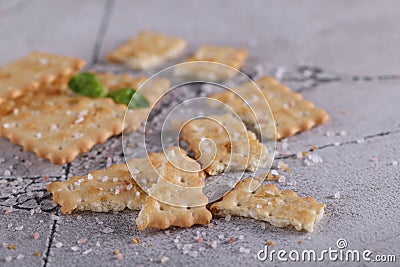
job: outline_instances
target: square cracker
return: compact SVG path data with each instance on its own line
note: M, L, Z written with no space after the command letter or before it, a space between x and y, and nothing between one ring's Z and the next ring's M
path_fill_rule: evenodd
M246 178L238 183L233 190L226 194L221 201L213 204L210 209L214 215L223 216L230 215L254 218L254 219L266 221L278 227L294 226L296 230L300 231L304 229L309 232L313 231L315 222L323 216L325 205L320 203L311 197L300 197L294 192L290 190L281 191L274 184L262 185L257 181L251 178Z
M47 189L53 196L53 201L61 206L61 209L64 214L69 214L75 211L84 211L86 210L98 212L119 211L127 208L139 211L147 195L137 184L131 175L126 164L116 164L105 170L96 170L85 176L76 176L64 182L54 182L49 185ZM129 168L137 173L135 179L147 179L150 177L157 177L157 173L151 166L160 166L162 159L157 153L149 154L149 158L134 158L128 161Z
M237 118L228 113L221 115L217 115L206 118L196 119L189 122L182 128L182 139L188 143L190 149L195 153L195 157L202 165L206 172L210 175L216 175L225 171L245 171L243 170L254 171L260 167L264 167L271 158L265 146L257 140L257 138L253 132L247 130L244 124Z
M129 87L135 89L140 88L140 92L147 98L151 105L155 104L162 95L167 92L170 86L169 80L162 78L148 80L148 78L144 76L133 76L128 74L118 75L108 72L98 73L94 72L100 79L103 83L107 90L111 91L123 88ZM124 131L128 133L133 132L139 129L144 121L146 120L151 110L151 106L150 108L134 109L128 109L126 115L124 127Z
M108 55L108 60L112 62L122 63L136 70L144 70L159 66L168 60L176 57L183 52L187 45L186 41L178 37L168 36L164 34L145 31L139 33L139 35L131 39L127 42L123 44L117 49Z
M28 91L46 87L56 82L57 83L68 81L68 79L83 67L85 63L82 59L44 53L38 52L31 52L28 56L13 62L6 66L0 68L0 105L7 100L17 98Z
M154 228L165 229L172 226L189 227L195 224L207 224L211 221L212 215L206 208L209 199L201 192L204 186L204 173L202 172L199 164L185 155L184 151L176 147L172 147L166 150L166 155L159 169L160 175L157 180L150 189L151 194L145 198L145 202L136 220L136 223L139 230L143 230L147 228Z
M178 76L198 79L206 81L219 81L229 79L236 75L237 71L241 69L248 55L247 50L224 46L221 47L217 46L205 45L200 47L195 54L188 58L186 62L203 61L202 63L195 64L182 64L175 69L175 74ZM225 65L213 64L218 62ZM227 65L234 69L224 66Z
M33 152L42 158L49 159L52 164L62 164L70 162L80 154L86 152L95 145L104 142L110 137L121 133L126 106L121 104L116 104L111 98L105 98L93 99L83 96L77 95L71 92L65 93L55 92L41 92L37 92L20 98L16 101L12 111L0 117L0 136L8 138L13 143L23 146L25 150Z
M242 98L246 100L247 105L236 95L230 91L214 94L210 96L227 104L234 109L244 122L257 131L261 128L261 133L266 137L272 139L280 139L288 137L300 132L306 131L320 124L324 124L329 119L329 115L324 110L316 108L311 101L304 100L301 94L294 92L289 88L281 84L274 78L265 76L255 82L260 89L265 98L258 97L254 93L255 88L253 82L246 83L241 86L231 89ZM265 117L265 99L267 100L275 120L276 134L274 130L273 121ZM258 123L253 115L251 108L258 118Z

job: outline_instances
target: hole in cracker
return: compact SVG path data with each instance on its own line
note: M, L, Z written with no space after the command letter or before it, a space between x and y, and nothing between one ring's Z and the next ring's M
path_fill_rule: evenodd
M159 206L159 210L162 211L164 210L164 207L163 206Z

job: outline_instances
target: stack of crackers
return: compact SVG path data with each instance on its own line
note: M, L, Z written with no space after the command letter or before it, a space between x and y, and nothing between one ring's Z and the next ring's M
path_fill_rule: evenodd
M127 208L140 211L136 220L138 229L153 228L165 229L172 226L187 227L197 224L209 224L213 216L243 216L265 221L279 227L292 226L298 230L313 231L314 224L323 214L325 205L310 197L300 197L291 190L282 191L272 184L263 184L253 178L243 179L219 201L210 205L207 197L203 192L207 179L215 175L236 171L254 171L260 167L266 167L272 156L263 143L257 138L257 134L271 138L282 139L324 123L328 120L328 114L271 77L264 77L255 82L262 91L262 98L255 98L249 95L251 82L228 91L209 96L232 107L238 116L224 114L193 120L186 124L181 133L194 157L189 157L185 151L178 147L169 147L162 153L151 153L145 158L132 158L125 164L116 164L104 170L95 170L84 176L76 176L64 182L54 182L47 187L55 202L61 205L62 212L66 214L87 210L98 212L119 211ZM118 135L124 130L132 132L138 130L149 114L150 108L126 111L127 107L108 98L91 98L73 93L66 86L67 82L84 67L84 60L39 52L35 52L0 69L0 136L4 137L54 164L71 163L77 156L90 150L94 145L105 142L108 138ZM153 32L142 32L109 54L108 60L138 70L155 68L181 55L187 46L187 42L181 38ZM175 75L210 81L220 81L232 78L243 65L248 55L245 49L207 45L202 47L176 69ZM152 105L160 95L169 89L169 80L157 79L145 83L148 77L135 77L127 74L95 73L109 91L127 87L138 88L142 86L141 91ZM256 122L248 113L262 114L265 100L269 103L275 122L267 119ZM237 95L253 99L250 106ZM125 113L129 118L124 126L123 121ZM251 131L246 127L257 128ZM200 61L204 63L192 64Z

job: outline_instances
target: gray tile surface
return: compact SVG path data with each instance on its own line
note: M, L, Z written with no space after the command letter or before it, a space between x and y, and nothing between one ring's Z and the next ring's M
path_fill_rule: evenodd
M88 212L70 215L60 215L59 208L55 207L45 188L50 182L104 167L108 164L122 161L120 136L113 138L64 166L56 166L41 160L4 139L0 139L0 240L4 245L15 244L16 250L0 247L0 266L141 266L156 265L179 266L292 266L291 262L260 262L255 256L268 240L276 242L274 249L296 250L311 249L320 251L329 247L336 248L336 242L340 237L347 240L349 249L370 250L375 254L395 254L400 261L400 236L399 195L400 165L392 165L395 161L400 162L400 124L398 103L400 99L399 44L400 19L397 13L400 5L397 1L336 1L332 3L317 1L177 1L49 1L0 1L0 66L33 50L40 50L82 57L98 70L128 71L123 68L105 63L104 56L125 40L144 28L178 35L187 39L190 45L187 54L201 44L225 44L247 47L250 52L250 59L243 70L254 77L264 74L277 74L283 81L328 112L332 118L327 124L279 143L279 158L291 168L291 173L282 173L287 181L279 186L286 189L293 189L301 195L311 195L327 205L326 214L311 234L297 232L291 229L281 229L249 219L233 218L227 222L224 218L214 219L210 227L199 226L188 229L173 228L167 231L149 230L140 233L133 224L138 212L131 211L103 214ZM324 162L308 166L294 155L298 152L308 150L315 145L321 148L311 153L320 157ZM350 266L380 266L385 264L359 262ZM324 266L343 266L342 262L325 261ZM124 253L124 260L116 260L115 249ZM205 241L198 243L195 237L200 234ZM141 244L132 243L132 238L140 238ZM36 241L32 236L36 231L41 235ZM34 256L34 252L41 252L41 256ZM14 230L19 226L24 226L22 230ZM233 236L234 243L227 242ZM172 100L179 101L179 95Z

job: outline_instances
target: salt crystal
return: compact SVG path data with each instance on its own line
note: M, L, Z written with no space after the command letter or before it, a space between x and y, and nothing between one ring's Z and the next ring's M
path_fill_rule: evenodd
M179 239L176 238L176 240L175 238L173 242L175 243L179 243Z
M84 136L84 134L82 133L76 133L73 135L75 136L73 137L78 139L79 138L83 138Z
M261 229L264 230L266 229L266 224L265 223L261 223Z
M299 159L303 158L303 153L300 151L296 153L296 158Z
M224 239L225 238L224 234L219 234L218 237L220 240Z
M279 175L278 171L274 169L274 170L271 171L271 173L274 177L275 176Z
M119 189L115 189L115 195L119 194L120 192L120 190Z
M398 165L398 161L393 161L392 164L393 166L397 166Z
M94 250L90 248L90 249L84 251L83 254L84 255L86 255L92 252Z
M165 256L164 255L161 259L161 263L165 263L170 260L169 259L169 258Z
M334 195L335 200L336 199L340 199L341 197L340 192L336 192Z
M132 184L128 184L126 188L128 191L132 189L133 185ZM139 194L140 196L140 191ZM138 193L138 192L137 191L137 193Z
M217 241L213 240L215 241L211 241L210 246L213 248L217 248L217 244L218 246Z
M334 146L339 146L340 144L340 142L336 142L335 141Z
M261 204L257 204L256 207L257 209L261 209L262 207L262 205Z
M102 230L101 231L106 234L112 233L114 230L112 228L108 227L107 227Z
M78 181L79 183L83 183L84 181L83 177L82 179L81 177Z
M365 142L366 141L362 138L355 141L358 143L356 144L360 144Z
M12 260L12 256L6 256L5 259L6 262L11 262Z
M14 116L15 115L18 115L19 113L19 109L17 108L16 107L13 111Z
M102 178L102 182L106 182L108 179L108 177L107 176L103 176Z
M245 239L244 238L243 234L242 236L241 234L238 239L241 240Z
M24 255L22 254L17 254L19 255L15 258L18 260L20 260L24 258Z
M77 251L81 249L77 246L75 246L71 247L72 252L73 251Z
M334 136L334 133L332 132L327 132L326 131L325 136L330 137Z
M9 123L5 123L4 125L3 123L3 127L6 129L10 128L10 124Z
M249 254L250 253L250 249L247 249L243 247L240 247L239 252L245 254Z
M96 246L99 247L101 246L100 242L96 242Z
M117 182L118 180L118 178L114 177L113 180L113 182Z
M229 214L228 213L225 217L225 221L228 222L231 220L231 215Z
M77 217L77 220L81 220L82 218L81 214L80 216L79 214Z
M56 248L60 248L64 245L60 242L57 242L55 245Z
M40 133L36 133L35 136L37 139L41 139L42 138L42 134Z
M138 197L139 197L141 193L138 191L134 194Z
M77 124L78 124L84 121L84 117L80 116L81 117L77 117L79 118L75 120L74 123Z
M347 135L347 132L343 130L339 132L340 137L341 136L343 136Z
M131 171L131 174L139 174L139 170L135 168L133 168L129 171Z
M23 230L23 227L25 226L20 225L22 226L18 226L14 229L17 231L19 231Z
M88 175L88 180L93 180L93 176L90 172Z

